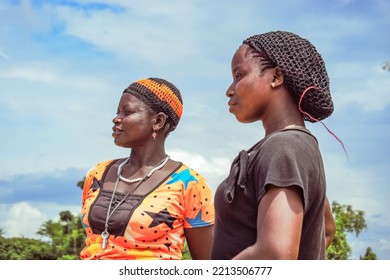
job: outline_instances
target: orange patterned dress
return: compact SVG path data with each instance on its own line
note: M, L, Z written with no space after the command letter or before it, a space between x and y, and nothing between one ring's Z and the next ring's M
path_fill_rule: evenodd
M214 209L212 193L204 177L183 163L158 186L144 196L130 195L117 211L121 217L121 223L109 224L110 235L107 241L107 249L102 249L102 241L101 232L103 231L106 214L112 191L102 189L105 173L108 168L115 161L109 160L98 164L89 171L85 179L82 199L81 222L86 231L86 245L80 254L80 259L176 259L181 259L185 238L184 229L208 226L214 224ZM101 217L93 218L92 211L102 212Z

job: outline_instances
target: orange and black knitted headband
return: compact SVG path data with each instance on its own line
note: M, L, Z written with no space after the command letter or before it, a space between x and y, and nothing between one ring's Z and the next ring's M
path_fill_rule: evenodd
M168 117L168 122L172 123L171 131L175 129L182 115L183 109L183 104L181 95L179 90L171 83L163 79L159 78L148 78L146 79L138 80L125 89L123 93L128 93L133 95L145 103L152 108L155 112L161 112L165 113Z

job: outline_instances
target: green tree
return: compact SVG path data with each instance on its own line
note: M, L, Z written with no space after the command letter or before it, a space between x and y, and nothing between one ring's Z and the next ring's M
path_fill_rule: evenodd
M349 259L351 255L352 249L347 240L347 233L354 233L357 238L363 230L367 229L367 225L365 221L364 215L364 211L357 210L353 210L352 206L348 205L341 205L334 200L332 203L332 212L335 217L336 231L334 238L331 245L327 251L327 259L336 260L345 260Z
M51 247L49 243L38 240L20 237L12 238L8 238L0 237L0 260L54 260L58 258L53 252Z
M377 260L377 255L373 252L371 247L368 247L366 250L366 252L364 256L360 256L360 260Z
M84 243L85 238L85 234L78 216L73 216L70 211L63 211L59 213L60 219L58 222L54 222L51 220L45 222L39 229L37 233L42 236L49 237L53 252L57 257L57 259L78 259L81 250Z
M192 260L191 254L190 254L187 242L185 242L184 247L182 251L182 259L185 260Z
M77 183L77 187L78 187L82 190L83 190L84 182L85 181L85 177L84 176L83 180L78 181Z
M74 216L70 211L63 211L59 213L59 221L56 222L51 220L44 222L39 228L37 233L43 237L47 237L49 241L43 241L25 238L4 238L4 230L0 228L0 260L39 260L44 259L48 260L55 259L78 259L81 250L85 243L85 233L78 215ZM78 182L76 185L82 189L85 178Z

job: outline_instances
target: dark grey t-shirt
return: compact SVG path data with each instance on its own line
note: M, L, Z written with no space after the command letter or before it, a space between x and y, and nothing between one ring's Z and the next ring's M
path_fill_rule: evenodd
M215 203L216 217L214 235L214 239L211 256L212 259L230 259L249 246L253 245L256 241L258 204L266 191L266 186L270 184L281 187L297 186L302 189L304 208L303 224L298 259L325 259L324 209L326 186L324 168L317 141L313 135L306 129L286 129L270 134L247 151L242 151L232 163L231 171L227 179L220 184L215 195Z

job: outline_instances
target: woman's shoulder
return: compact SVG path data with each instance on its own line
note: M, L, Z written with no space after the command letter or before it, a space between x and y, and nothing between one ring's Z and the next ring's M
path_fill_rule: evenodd
M315 136L307 129L303 127L296 127L292 128L286 128L275 132L271 134L265 139L264 144L269 145L279 145L283 143L288 143L293 144L294 142L311 141L317 142L317 140Z
M279 155L283 157L290 155L301 155L311 153L314 149L318 149L318 143L316 138L311 133L307 128L300 128L287 129L283 129L272 133L264 138L252 148L249 152L251 160L252 161L258 160L259 157L265 160L265 162L269 161L271 158L275 158Z
M195 176L201 176L203 177L201 173L197 171L198 170L189 165L185 163L181 162L180 163L180 168L179 166L178 171L182 172L185 171L183 172L188 172L194 175Z
M88 170L87 174L96 173L102 173L109 167L118 162L122 160L122 159L117 158L119 159L111 159L105 160L98 162L94 165Z
M188 182L191 181L198 181L198 182L202 181L206 181L206 178L195 168L187 164L182 162L178 162L179 166L173 173L173 177L179 178L183 180Z

